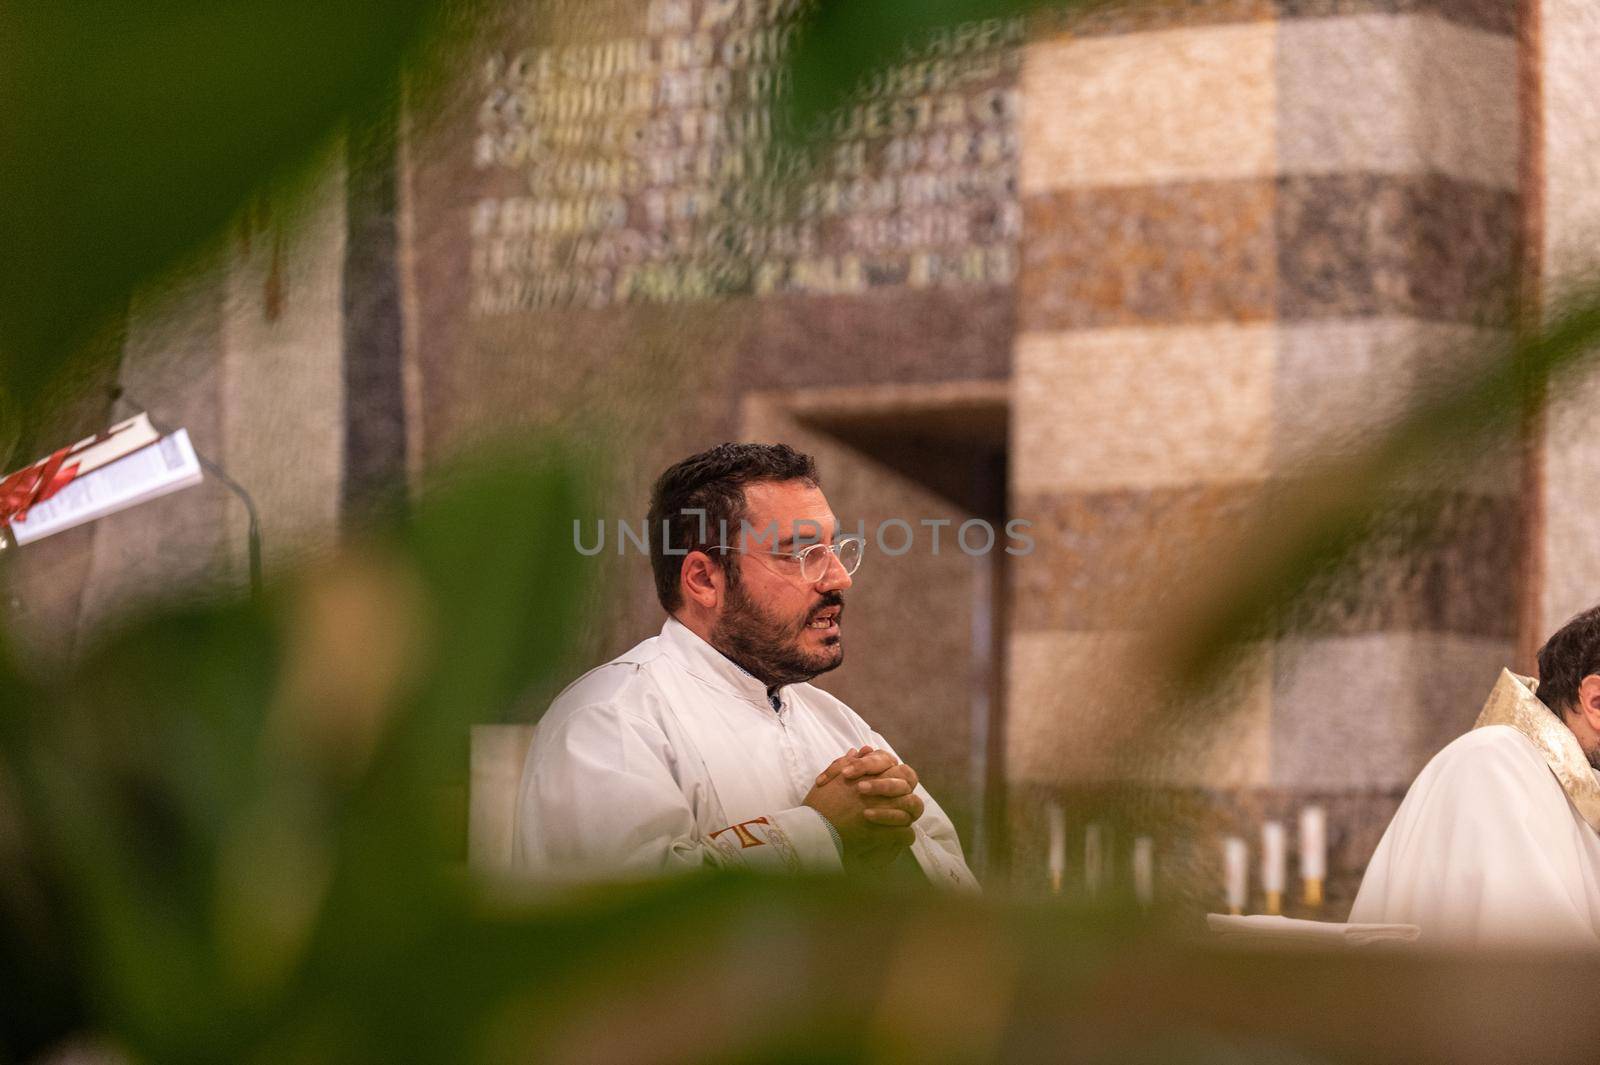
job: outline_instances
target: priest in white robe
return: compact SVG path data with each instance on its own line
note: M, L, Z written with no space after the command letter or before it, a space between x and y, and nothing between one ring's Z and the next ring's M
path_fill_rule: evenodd
M1420 944L1450 947L1600 948L1600 784L1594 768L1600 760L1600 608L1577 616L1539 651L1540 682L1503 670L1472 730L1447 746L1426 766L1408 792L1370 862L1350 916L1352 922L1416 924L1421 930Z
M712 868L895 876L955 889L976 888L952 823L886 741L846 704L807 681L842 663L843 594L860 559L861 544L840 537L810 458L781 445L723 445L674 465L657 482L650 514L652 560L659 598L669 615L660 633L580 678L561 693L538 724L521 779L513 842L513 865L541 879L592 880Z

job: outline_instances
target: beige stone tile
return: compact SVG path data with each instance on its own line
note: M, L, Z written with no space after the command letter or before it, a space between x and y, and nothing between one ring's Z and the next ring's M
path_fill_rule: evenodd
M319 177L299 201L274 202L273 229L258 231L234 259L228 274L220 364L223 441L218 458L251 493L264 517L263 550L266 567L272 569L306 553L331 549L338 531L344 452L345 404L342 301L345 248L345 186L342 148L324 157ZM247 522L242 507L231 507L228 520L235 542L244 543ZM268 313L269 291L276 293L275 313Z
M1594 413L1600 403L1600 367L1594 367L1569 379L1553 393L1544 432L1544 478L1543 577L1540 642L1578 612L1600 603L1600 536L1597 532L1593 496L1600 479L1600 442L1594 437Z
M1434 754L1472 724L1500 669L1508 663L1512 645L1507 640L1425 632L1390 632L1281 641L1279 645L1273 680L1272 782L1303 789L1406 787Z
M1009 649L1010 689L1007 705L1007 770L1010 781L1059 785L1132 782L1160 786L1226 788L1263 785L1268 780L1271 714L1271 650L1261 650L1230 685L1206 701L1153 710L1151 695L1140 688L1137 679L1149 676L1149 660L1139 636L1128 632L1080 633L1041 631L1014 633Z
M1439 173L1500 188L1515 189L1518 181L1518 114L1516 42L1513 38L1425 16L1372 14L1338 18L1289 20L1279 24L1277 78L1280 165L1285 173L1323 174L1362 171L1400 174Z
M1193 327L1111 329L1023 334L1017 342L1012 444L1015 491L1088 490L1168 486L1256 479L1268 473L1271 440L1274 344L1272 326L1254 324Z
M1341 318L1280 325L1278 334L1273 422L1273 468L1276 475L1314 474L1318 467L1356 456L1418 406L1463 385L1489 359L1503 357L1510 337L1506 331L1394 316L1370 318ZM1513 418L1504 433L1488 434L1470 447L1438 455L1404 474L1401 484L1425 490L1459 491L1498 497L1517 493L1521 482L1521 455Z
M1592 283L1600 268L1600 62L1600 8L1588 0L1541 0L1543 63L1541 74L1543 145L1544 272L1547 291L1554 295L1580 279Z
M1063 187L1155 184L1173 181L1252 177L1270 174L1275 167L1275 24L1264 22L1104 37L1048 40L1027 46L1023 61L1020 178L1024 193Z
M1544 143L1544 230L1543 267L1548 306L1573 293L1591 292L1600 270L1600 62L1600 9L1585 0L1543 0L1540 6L1545 60L1542 71ZM1600 478L1600 447L1593 430L1594 413L1600 400L1600 367L1591 367L1556 386L1544 436L1545 486L1544 570L1540 638L1547 636L1577 612L1600 601L1600 536L1596 535L1592 493Z

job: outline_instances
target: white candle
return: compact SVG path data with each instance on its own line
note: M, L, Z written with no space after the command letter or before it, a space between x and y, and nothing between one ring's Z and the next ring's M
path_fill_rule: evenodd
M1300 815L1300 864L1306 904L1313 907L1321 907L1324 895L1323 885L1326 875L1326 817L1322 807L1313 805L1302 808Z
M1096 897L1104 886L1105 872L1105 835L1103 827L1099 824L1091 824L1086 827L1085 840L1085 886L1090 897Z
M1267 821L1262 826L1262 877L1263 889L1268 892L1281 892L1285 890L1287 873L1286 832L1282 823L1278 821Z
M1135 839L1133 845L1133 875L1135 895L1140 907L1150 907L1154 900L1154 845L1152 837L1142 836Z
M1303 879L1321 881L1326 877L1326 822L1324 809L1319 806L1305 806L1300 812L1300 872Z
M1266 913L1274 915L1280 914L1282 910L1282 898L1287 876L1286 831L1282 823L1278 821L1269 821L1262 824L1262 858L1261 873L1263 890L1266 896Z
M1066 842L1064 812L1059 804L1053 801L1046 805L1049 846L1047 864L1052 893L1060 893L1065 869Z
M1228 908L1232 913L1242 913L1246 905L1248 893L1248 845L1244 839L1237 837L1227 837L1224 841L1225 879L1225 889Z

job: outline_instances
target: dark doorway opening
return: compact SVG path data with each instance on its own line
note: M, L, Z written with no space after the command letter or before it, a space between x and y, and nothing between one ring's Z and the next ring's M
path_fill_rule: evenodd
M1006 811L1005 740L1005 693L1008 573L1005 532L1008 510L1009 405L1002 389L966 395L919 398L899 394L884 396L878 403L858 394L851 403L839 403L837 396L795 397L787 412L805 428L828 435L866 457L927 488L964 513L988 522L997 532L993 549L971 557L971 663L969 686L971 790L978 804L974 838L969 849L974 870L988 878L1005 876L1009 863Z

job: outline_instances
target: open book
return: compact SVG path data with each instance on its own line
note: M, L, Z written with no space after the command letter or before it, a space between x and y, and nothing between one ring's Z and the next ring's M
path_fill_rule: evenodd
M20 546L201 482L203 476L199 460L183 428L163 437L156 431L144 413L49 456L0 480L0 549L12 542Z

